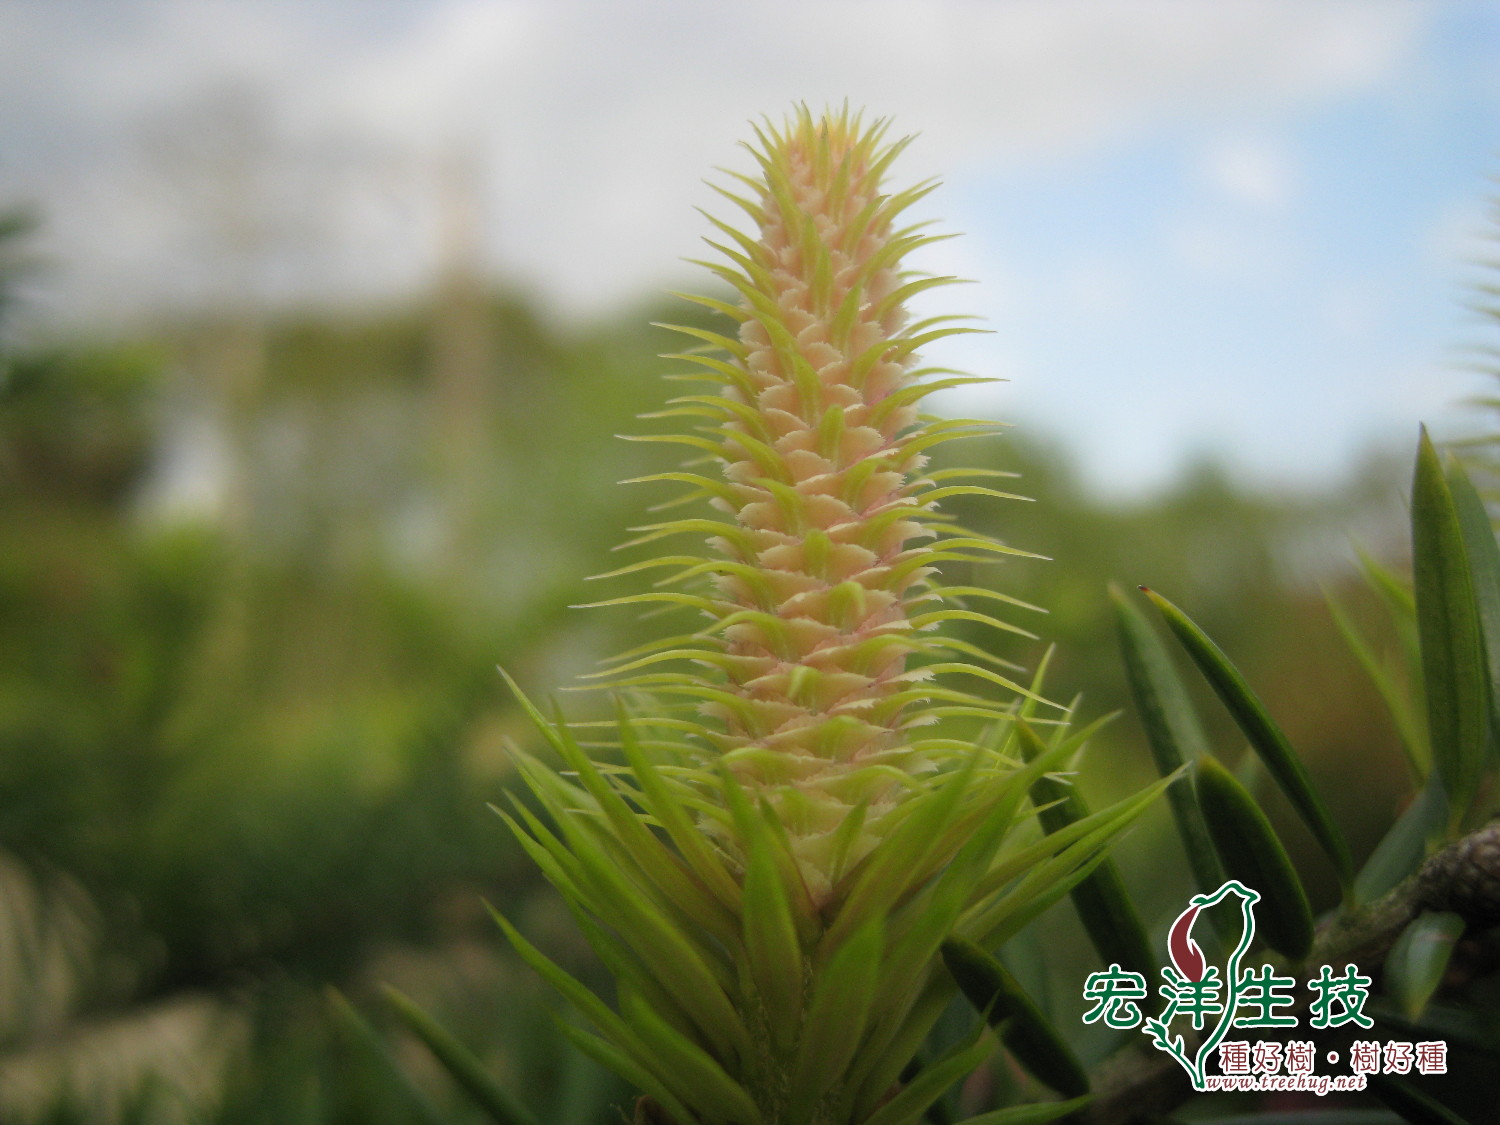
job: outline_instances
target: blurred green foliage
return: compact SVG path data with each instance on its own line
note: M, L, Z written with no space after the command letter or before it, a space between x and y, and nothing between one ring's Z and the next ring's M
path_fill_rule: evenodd
M673 467L672 452L612 440L670 394L653 354L669 345L643 308L582 332L551 325L522 294L494 295L473 281L410 308L166 323L130 342L11 350L0 386L0 858L0 1082L0 1118L27 1121L391 1122L476 1119L412 1039L384 1014L372 985L390 979L433 1013L551 1123L610 1122L628 1094L560 1043L540 987L500 949L478 902L495 899L576 973L591 973L557 906L488 811L509 777L504 740L530 738L493 670L497 662L542 694L657 628L625 611L568 612L652 498L612 482ZM1319 495L1265 496L1204 463L1164 493L1126 505L1101 502L1076 479L1062 450L1034 438L1011 437L965 453L968 462L1017 471L1036 503L957 511L1010 543L1055 557L949 579L990 583L1052 610L1031 627L1061 647L1049 683L1083 695L1088 716L1127 706L1105 585L1110 579L1167 588L1231 652L1320 776L1361 856L1390 817L1400 786L1399 747L1324 609L1319 584L1346 585L1349 526L1379 555L1400 532L1389 467L1373 461L1351 486ZM1134 719L1121 718L1090 749L1092 775L1133 787L1151 771ZM1163 812L1120 855L1139 902L1158 906L1161 864L1176 863ZM1075 990L1093 956L1064 909L1042 919L1053 990ZM329 1019L323 986L346 990L411 1088L395 1093L370 1041ZM0 315L7 311L19 221L0 225ZM1233 758L1242 744L1228 718L1205 706L1215 749ZM1030 641L1008 655L1032 664L1041 650ZM1369 615L1368 598L1349 592L1351 613ZM1281 814L1291 845L1313 847ZM1325 904L1337 889L1311 884Z

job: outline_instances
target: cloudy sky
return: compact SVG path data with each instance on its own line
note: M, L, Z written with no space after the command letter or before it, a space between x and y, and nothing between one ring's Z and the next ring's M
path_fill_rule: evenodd
M1454 403L1486 386L1457 363L1458 348L1487 334L1463 309L1500 163L1500 3L1091 1L638 3L572 0L0 0L0 204L34 202L48 224L39 247L52 264L32 298L35 321L118 325L165 308L242 301L391 299L428 285L465 200L464 247L492 276L535 289L555 319L585 323L694 280L679 258L697 255L712 166L743 167L747 118L847 99L919 136L894 178L944 177L927 213L967 236L935 247L923 266L977 280L940 298L986 318L994 332L936 358L1012 381L958 407L1003 417L1065 439L1100 487L1125 495L1164 480L1182 461L1209 451L1263 480L1285 485L1336 478L1371 441L1409 442L1420 419L1455 433L1466 421Z

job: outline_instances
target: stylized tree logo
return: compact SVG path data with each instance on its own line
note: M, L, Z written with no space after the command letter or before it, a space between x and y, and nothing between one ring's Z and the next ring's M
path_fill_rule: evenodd
M1262 896L1236 880L1229 880L1211 894L1194 896L1189 905L1175 921L1169 933L1168 950L1172 965L1161 970L1165 983L1159 991L1168 1002L1159 1016L1146 1019L1142 1029L1152 1036L1154 1045L1171 1055L1186 1070L1196 1091L1206 1090L1205 1066L1233 1023L1243 984L1240 973L1241 963L1255 937L1254 905ZM1243 923L1240 939L1221 972L1217 966L1208 966L1200 946L1191 938L1191 929L1201 910L1215 905L1232 895L1239 897ZM1181 1015L1192 1019L1194 1030L1202 1030L1207 1018L1215 1014L1219 1019L1191 1059L1187 1055L1184 1035L1171 1035L1170 1024ZM1221 989L1227 990L1221 1002L1219 996Z

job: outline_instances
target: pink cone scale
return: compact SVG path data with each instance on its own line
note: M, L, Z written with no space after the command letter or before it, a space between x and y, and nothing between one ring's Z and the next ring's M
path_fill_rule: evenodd
M1027 800L1031 784L1075 755L1092 727L1071 735L1064 713L1040 701L1041 671L1025 687L1009 677L1014 667L940 628L954 621L1025 633L981 610L989 602L1024 604L987 588L941 584L940 567L1025 554L952 522L940 505L954 494L1009 495L962 479L1006 474L929 469L926 455L936 444L991 431L992 424L920 414L927 393L979 379L918 366L917 350L958 328L949 317L912 323L903 305L913 294L955 279L906 273L902 259L934 238L902 222L930 184L888 195L881 180L903 146L846 111L818 118L801 108L783 126L758 129L758 176L723 194L752 219L753 235L716 220L724 263L704 263L739 299L690 298L730 318L732 334L684 326L695 346L671 357L694 368L668 377L709 384L648 417L686 420L692 429L637 438L688 446L696 459L681 470L638 479L688 486L667 504L702 504L695 515L639 527L628 549L694 537L706 550L644 558L599 578L655 577L652 587L593 605L650 605L693 616L688 631L619 656L595 680L622 700L616 733L624 760L595 760L565 722L550 720L515 692L562 765L513 749L523 780L550 823L517 797L506 818L517 838L562 895L617 984L617 1005L606 1004L500 919L517 952L568 999L585 1025L565 1028L574 1044L646 1094L636 1119L691 1125L906 1125L993 1048L978 1032L929 1063L926 1076L903 1086L900 1077L955 992L938 954L949 936L992 948L1069 890L1161 789L1158 785L1050 835L1038 833ZM1049 714L1051 741L1022 760L1015 718Z

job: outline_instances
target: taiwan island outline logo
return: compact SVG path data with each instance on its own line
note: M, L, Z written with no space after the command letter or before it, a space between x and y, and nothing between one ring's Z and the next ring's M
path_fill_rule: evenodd
M1162 983L1156 991L1165 1002L1159 1014L1146 1017L1138 1003L1149 995L1145 977L1114 964L1087 977L1082 996L1093 1005L1082 1017L1087 1025L1101 1020L1113 1029L1139 1029L1183 1067L1196 1091L1297 1091L1318 1094L1364 1090L1370 1074L1442 1074L1447 1072L1447 1041L1426 1042L1355 1040L1347 1050L1346 1072L1318 1074L1319 1053L1312 1040L1228 1038L1233 1030L1297 1028L1298 1017L1281 1009L1296 1009L1298 978L1277 975L1269 962L1250 968L1242 964L1255 936L1254 907L1262 895L1231 878L1212 893L1193 896L1168 933L1169 965L1160 968ZM1338 975L1327 963L1304 986L1312 992L1308 1024L1313 1029L1372 1028L1375 1022L1363 1012L1372 980L1351 963ZM1209 964L1190 931L1201 910L1238 898L1242 921L1241 937L1222 968ZM1217 1018L1191 1057L1183 1034L1172 1034L1171 1025L1178 1019L1190 1020L1194 1032L1202 1032L1209 1018ZM1329 1065L1339 1064L1339 1052L1324 1055ZM1217 1073L1209 1067L1217 1059Z

